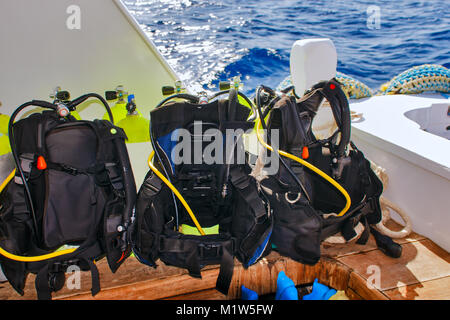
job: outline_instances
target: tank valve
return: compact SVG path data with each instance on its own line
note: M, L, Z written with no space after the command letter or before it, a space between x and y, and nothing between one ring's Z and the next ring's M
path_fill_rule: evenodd
M62 88L58 86L54 90L49 96L50 98L54 100L54 103L59 102L66 102L70 101L70 94L68 91L64 91L60 89Z
M209 100L208 99L207 93L205 92L201 92L199 95L199 104L207 104Z
M170 95L183 93L185 92L185 88L184 88L182 83L179 79L175 82L175 86L163 86L162 88L162 92L163 96L170 96Z
M60 102L56 103L57 107L56 111L60 117L65 118L63 117L67 117L70 113L70 111L68 107L64 104Z
M121 103L125 103L125 97L129 96L128 95L128 92L126 92L123 85L118 85L114 91L107 91L105 92L105 96L106 100L110 101L114 100L119 99L118 103L121 104Z

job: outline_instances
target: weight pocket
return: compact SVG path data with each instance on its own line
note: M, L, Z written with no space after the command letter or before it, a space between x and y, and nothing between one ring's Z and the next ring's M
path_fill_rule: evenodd
M43 220L43 235L44 245L50 249L59 247L64 244L71 243L80 242L86 239L89 235L93 234L100 218L101 218L104 205L104 200L100 191L95 184L93 176L83 174L75 175L71 175L67 173L55 170L48 170L47 175L48 182L47 183L48 189Z

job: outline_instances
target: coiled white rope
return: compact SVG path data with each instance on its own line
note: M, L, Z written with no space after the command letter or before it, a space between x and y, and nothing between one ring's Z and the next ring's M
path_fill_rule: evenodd
M394 203L383 196L380 196L380 203L382 214L382 220L374 226L379 232L394 239L400 239L408 236L412 231L412 223L410 218L404 210ZM362 233L364 229L362 224L360 222L355 228L356 236L348 241L347 241L340 235L335 235L325 239L325 242L332 244L342 244L358 238ZM374 172L381 181L383 185L383 189L386 190L389 182L389 177L385 169L371 161L370 160L371 167ZM404 223L403 228L399 231L394 231L386 227L385 223L391 219L391 211L395 212L400 216ZM364 114L356 113L352 111L351 116L352 120L358 120L362 118ZM331 127L331 131L336 129L336 123L327 123L319 127L321 130L325 129L327 125Z
M375 225L375 228L383 234L392 238L397 239L403 238L408 236L412 231L412 223L410 218L405 211L396 204L389 200L382 195L380 198L380 204L382 212L382 219L379 223ZM400 216L404 223L403 229L399 231L394 231L387 228L385 224L391 217L391 211L394 211ZM388 186L389 178L387 174L385 169L379 166L371 161L371 165L372 169L383 183L383 187L385 190Z

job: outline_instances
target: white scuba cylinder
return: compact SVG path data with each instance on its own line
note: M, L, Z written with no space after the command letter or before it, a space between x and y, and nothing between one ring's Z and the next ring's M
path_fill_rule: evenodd
M320 38L318 39L304 39L296 41L292 47L290 57L290 71L293 85L294 85L296 94L300 97L303 96L304 92L320 81L326 81L330 80L336 76L337 66L337 52L333 42L329 39L325 38Z

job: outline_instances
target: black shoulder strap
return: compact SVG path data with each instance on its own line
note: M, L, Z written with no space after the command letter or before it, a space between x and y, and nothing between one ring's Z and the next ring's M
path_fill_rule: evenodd
M267 212L263 202L256 189L255 185L251 184L251 178L243 171L242 166L232 166L230 172L231 178L231 182L241 196L251 208L257 220L267 214Z
M341 133L341 138L338 147L338 156L343 156L348 145L350 141L351 131L351 118L349 104L346 96L340 85L337 81L331 80L325 84L321 91L330 104L332 109L335 120L338 126Z

